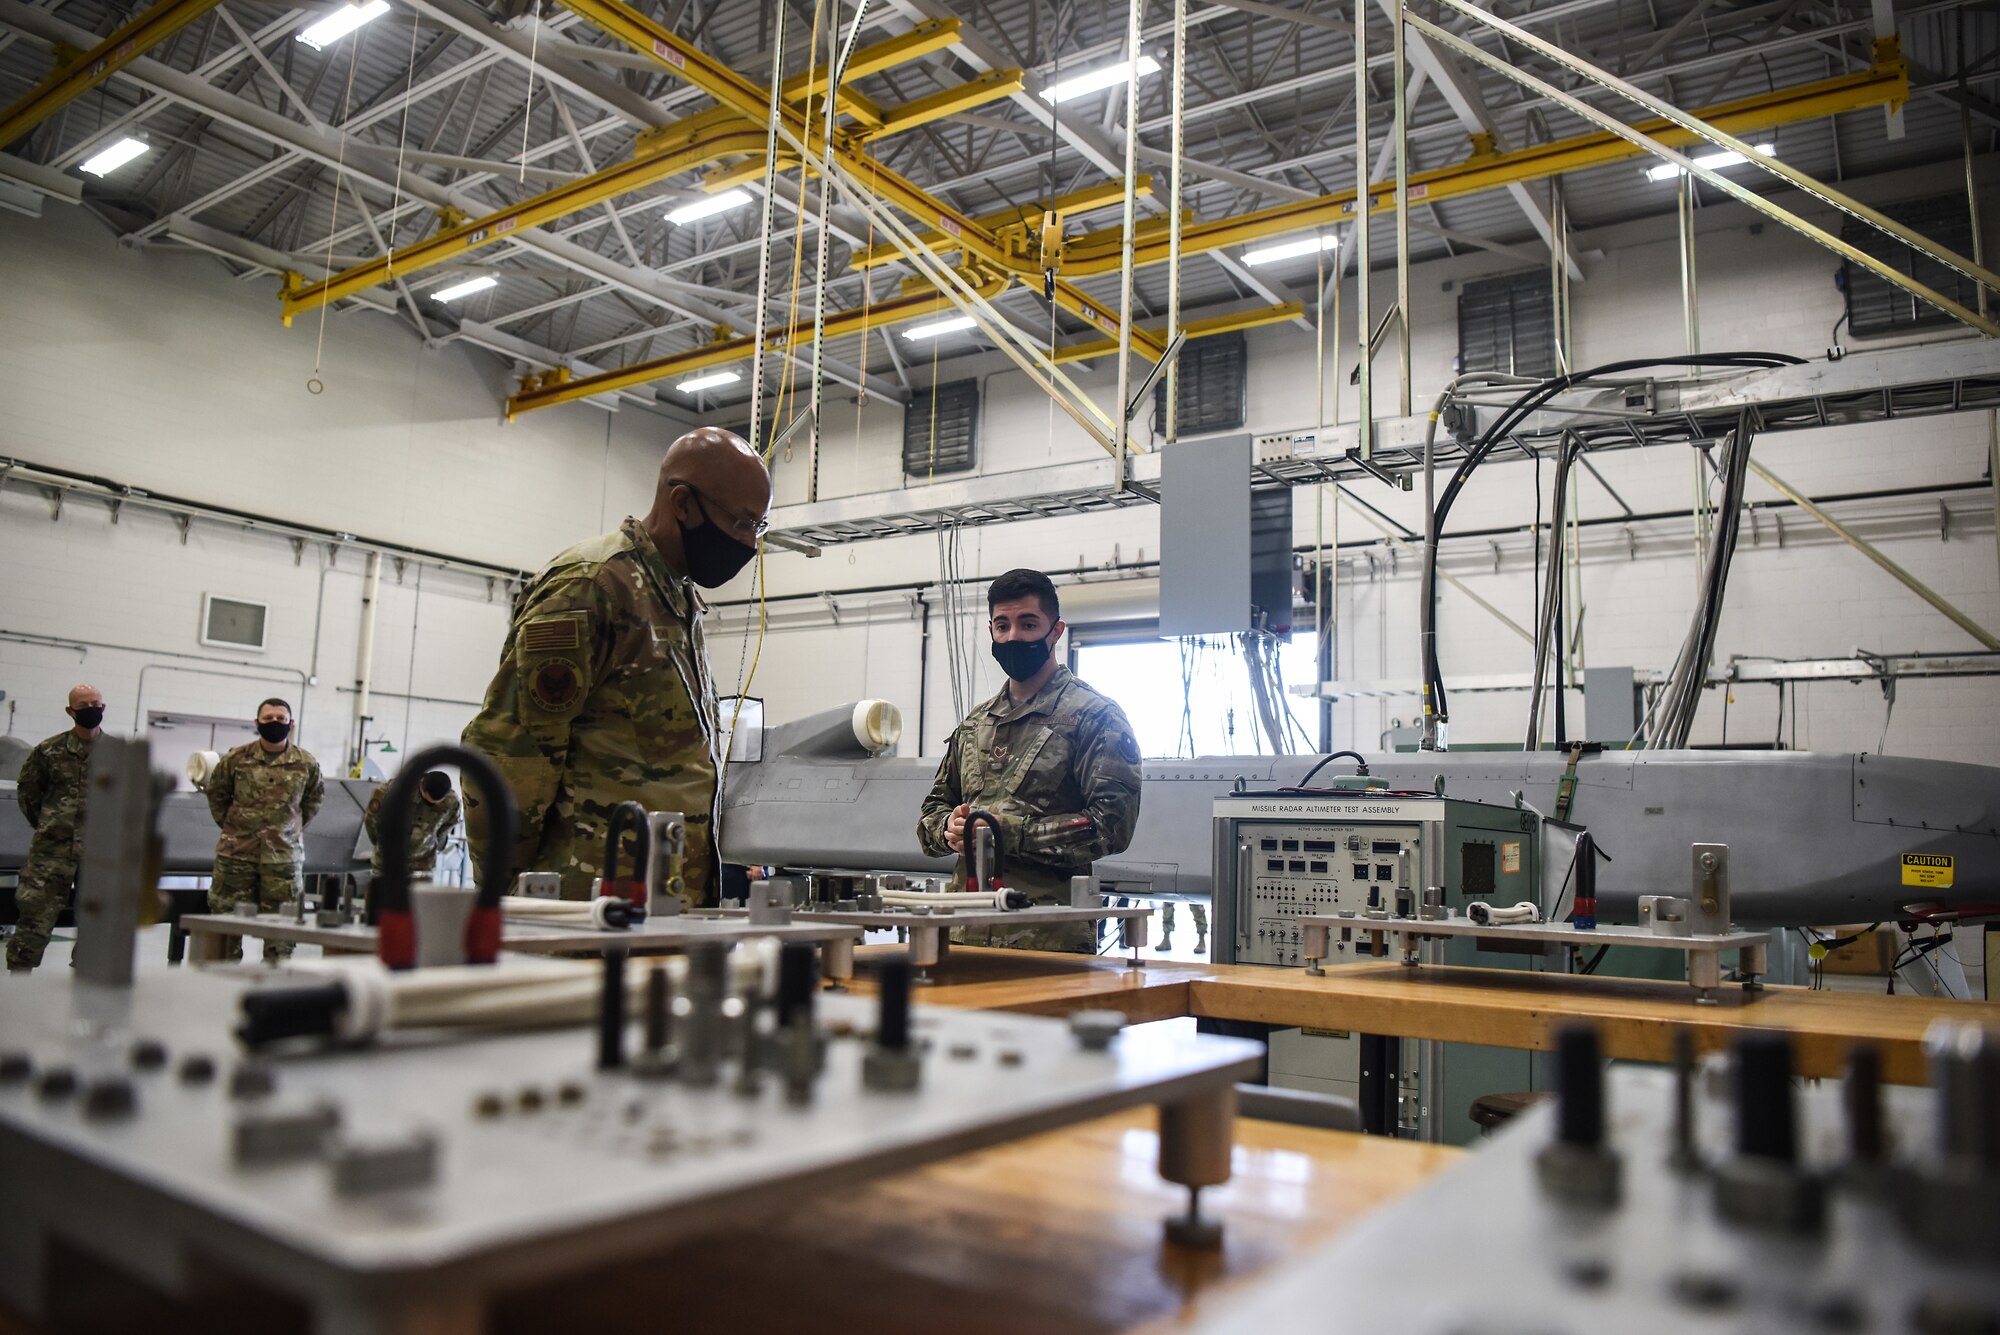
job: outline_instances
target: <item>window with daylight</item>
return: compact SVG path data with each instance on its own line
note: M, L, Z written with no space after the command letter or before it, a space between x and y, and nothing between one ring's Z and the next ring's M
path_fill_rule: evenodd
M974 378L937 385L934 393L917 390L906 409L903 450L903 470L906 476L921 478L971 470L975 467L979 400L978 384Z
M1241 332L1187 341L1178 357L1178 436L1185 437L1240 429L1245 424L1247 405L1247 340ZM1154 388L1155 428L1163 438L1167 427L1166 378L1164 374Z
M1458 301L1459 373L1491 371L1524 376L1547 377L1556 374L1555 334L1549 276L1544 272L1532 271L1466 283Z
M1851 261L1844 261L1842 272L1849 328L1854 336L1882 335L1953 323L1955 318ZM1854 218L1843 220L1841 239L1906 275L1967 307L1976 306L1977 290L1972 279L1913 250L1909 245ZM1969 211L1963 194L1951 194L1882 207L1881 213L1945 248L1967 256L1974 249Z

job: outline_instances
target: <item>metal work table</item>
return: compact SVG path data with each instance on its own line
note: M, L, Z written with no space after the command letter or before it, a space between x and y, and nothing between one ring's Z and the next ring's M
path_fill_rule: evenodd
M924 971L936 967L943 957L944 934L955 929L1018 928L1081 922L1117 921L1123 924L1123 944L1130 947L1129 967L1136 969L1146 967L1140 951L1147 941L1147 923L1154 910L1149 906L1111 907L1074 907L1055 905L1037 905L1019 910L965 909L919 914L904 910L875 910L804 907L790 909L790 921L843 924L870 930L908 930L911 961ZM725 909L719 911L732 917L750 910Z
M502 945L505 950L538 955L598 955L614 947L635 955L676 952L698 944L730 944L752 937L771 937L783 941L802 941L822 945L825 975L838 981L851 976L853 951L861 932L839 923L804 922L775 926L751 926L741 917L697 914L658 918L621 932L580 929L509 919L503 921ZM182 916L179 924L189 935L192 959L198 963L222 959L221 942L229 936L318 945L330 953L375 954L377 929L356 923L324 928L309 920L301 922L284 913L266 913L251 917L211 914Z
M1721 983L1719 958L1724 951L1736 951L1746 987L1755 991L1766 971L1768 932L1739 931L1670 935L1644 927L1608 924L1581 930L1569 921L1513 924L1479 924L1462 917L1439 919L1353 915L1305 915L1296 919L1304 938L1303 952L1309 974L1320 975L1333 932L1402 937L1406 967L1420 964L1416 946L1426 939L1453 937L1531 943L1581 949L1613 945L1684 952L1688 957L1688 977L1698 1002L1713 1003Z

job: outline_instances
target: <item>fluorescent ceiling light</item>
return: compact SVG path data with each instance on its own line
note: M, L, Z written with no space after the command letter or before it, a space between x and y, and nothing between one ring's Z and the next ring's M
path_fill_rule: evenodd
M363 4L341 4L323 18L302 30L295 39L316 49L322 49L389 11L388 0L369 0Z
M1130 63L1117 62L1086 73L1073 76L1043 90L1040 97L1052 104L1088 95L1126 82L1130 74ZM1137 61L1140 77L1147 77L1159 72L1162 66L1152 56L1142 54Z
M961 316L947 318L910 327L902 334L907 340L916 341L972 328L976 322L971 316Z
M490 274L470 279L436 291L430 294L432 301L448 302L489 289L497 285L498 279Z
M1691 159L1696 165L1713 169L1741 164L1748 160L1745 156L1732 151L1721 151L1696 156ZM1682 174L1682 169L1672 163L1664 163L1646 169L1647 178L1656 182L1671 180ZM1753 152L1765 156L1774 155L1774 144L1766 143L1751 145Z
M80 171L101 177L149 151L149 145L145 140L129 136L125 136L99 151L81 164Z
M1285 260L1338 248L1338 238L1331 234L1319 237L1309 237L1247 252L1241 257L1244 264L1253 266Z
M703 198L668 212L665 216L667 221L676 225L685 225L738 207L751 201L748 191L738 188Z
M734 370L721 370L697 376L679 383L676 387L680 392L692 394L707 389L714 388L737 382L741 379L741 374Z

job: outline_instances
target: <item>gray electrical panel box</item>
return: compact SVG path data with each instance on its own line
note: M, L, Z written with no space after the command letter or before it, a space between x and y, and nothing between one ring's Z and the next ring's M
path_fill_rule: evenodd
M1213 806L1213 956L1217 962L1302 967L1300 915L1417 911L1427 887L1442 887L1442 899L1462 918L1465 904L1479 900L1501 905L1542 901L1540 822L1532 811L1434 795L1359 788L1321 793L1246 793L1218 799ZM1532 1053L1454 1044L1432 1052L1443 1068L1435 1135L1462 1144L1475 1135L1465 1112L1479 1095L1534 1088ZM1270 1035L1269 1079L1275 1085L1364 1098L1355 1034L1287 1029ZM1442 963L1488 967L1527 967L1540 957L1480 950L1473 940L1443 942ZM1415 1110L1419 1043L1404 1043L1398 1082L1408 1091L1401 1103ZM1337 945L1326 966L1373 962L1358 931L1356 945Z

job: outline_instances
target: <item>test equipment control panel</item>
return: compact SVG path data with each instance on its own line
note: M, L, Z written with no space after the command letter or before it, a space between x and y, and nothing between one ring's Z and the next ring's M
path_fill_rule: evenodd
M1216 959L1220 962L1293 966L1302 964L1299 915L1419 913L1427 890L1462 914L1464 904L1477 900L1508 904L1540 898L1538 819L1532 811L1424 794L1398 794L1375 788L1324 793L1237 794L1217 800L1213 808Z

